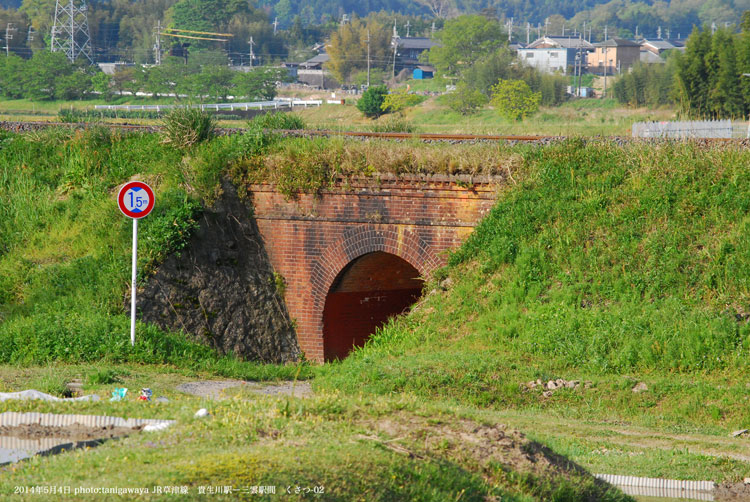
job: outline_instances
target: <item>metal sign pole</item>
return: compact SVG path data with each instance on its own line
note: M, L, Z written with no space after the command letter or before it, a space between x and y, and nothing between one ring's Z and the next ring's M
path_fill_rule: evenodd
M132 280L131 303L131 346L134 346L135 340L136 307L136 278L137 274L136 270L137 266L137 247L138 225L138 218L133 218L133 237L132 260Z
M145 183L138 181L133 181L126 184L121 188L117 198L118 205L122 213L133 220L132 268L131 283L131 331L130 329L131 346L135 345L136 309L137 249L138 233L138 219L145 217L152 211L155 201L153 190Z

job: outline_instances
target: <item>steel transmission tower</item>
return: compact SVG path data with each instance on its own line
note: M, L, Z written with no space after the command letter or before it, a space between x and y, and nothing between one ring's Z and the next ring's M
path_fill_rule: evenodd
M74 62L79 56L84 56L93 64L92 52L87 17L87 8L84 0L80 7L76 7L73 0L56 0L56 4L54 22L51 33L51 52L61 51L65 53L70 62Z

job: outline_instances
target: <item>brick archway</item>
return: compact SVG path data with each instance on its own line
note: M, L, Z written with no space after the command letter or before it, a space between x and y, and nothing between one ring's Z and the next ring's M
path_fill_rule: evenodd
M311 277L313 306L313 324L322 332L323 312L327 295L336 277L349 263L366 254L380 251L397 256L411 265L424 277L441 264L434 250L414 233L406 229L399 231L388 228L378 228L368 225L363 225L348 229L340 239L325 249L321 256L313 266Z
M498 180L455 176L383 176L376 179L359 179L341 180L329 187L316 193L301 193L292 200L278 192L273 185L254 185L250 187L256 221L273 268L285 280L284 297L288 311L295 324L298 343L308 359L322 362L324 358L323 315L327 295L338 274L351 262L368 253L383 252L401 258L425 277L445 261L444 251L456 248L471 232L473 228L494 204Z
M401 235L392 229L379 229L368 226L360 226L345 231L344 236L326 249L314 265L312 270L313 300L314 307L322 309L327 293L336 277L349 263L365 254L380 251L395 255L403 259L419 271L422 276L426 276L441 264L434 251L419 236L408 230L401 231Z

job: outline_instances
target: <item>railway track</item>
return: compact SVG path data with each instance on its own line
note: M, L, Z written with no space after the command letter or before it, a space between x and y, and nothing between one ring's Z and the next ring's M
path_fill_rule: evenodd
M477 142L505 142L513 144L519 143L546 144L567 139L567 136L521 135L485 135L463 134L423 133L341 131L319 130L282 130L277 132L287 136L306 137L325 137L340 136L365 139L371 138L378 139L409 140L416 139L427 142L449 142L454 143ZM151 133L159 133L163 127L154 125L119 124L97 123L68 123L33 121L29 122L11 121L0 121L0 130L23 133L37 131L53 127L64 127L78 129L85 129L93 127L105 127L115 130ZM702 138L693 140L700 144L736 144L746 147L750 147L750 139L712 139ZM614 136L607 137L593 136L585 140L608 140L623 143L639 140L630 137ZM248 129L242 128L217 128L217 134L222 135L241 134ZM662 141L661 139L653 138L639 141Z

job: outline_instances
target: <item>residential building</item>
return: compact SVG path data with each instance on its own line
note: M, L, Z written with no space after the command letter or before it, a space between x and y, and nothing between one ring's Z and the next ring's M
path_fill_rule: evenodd
M594 45L594 51L588 55L588 69L590 73L611 75L619 73L632 67L636 62L640 60L640 44L632 41L620 38L612 38Z
M581 49L588 51L592 51L594 47L590 42L579 36L571 36L547 36L537 39L526 47L530 49L552 48Z
M411 72L422 64L419 59L421 54L439 43L425 37L400 37L396 35L392 37L391 47L395 49L394 61L395 67L395 72L398 73L404 69Z
M517 50L519 59L526 64L535 68L542 72L549 73L574 74L577 57L584 58L583 66L585 67L585 51L577 49L567 48L526 48Z
M299 64L297 68L297 80L302 83L323 89L337 87L338 83L333 78L328 70L324 68L324 64L330 60L330 56L323 52L304 62Z

